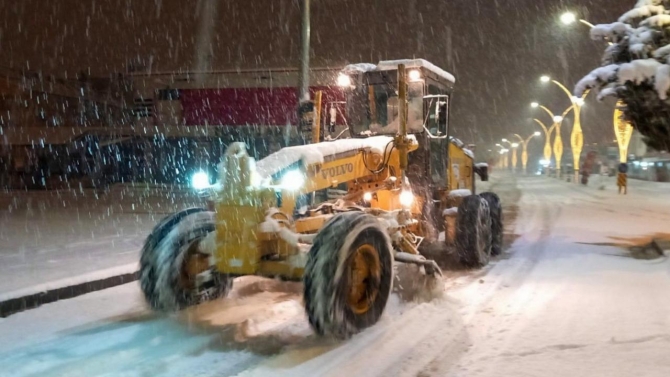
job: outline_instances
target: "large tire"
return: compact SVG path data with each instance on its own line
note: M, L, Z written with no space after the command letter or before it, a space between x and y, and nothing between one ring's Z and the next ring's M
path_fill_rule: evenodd
M456 245L461 263L465 266L470 267L482 267L488 264L490 258L491 246L491 221L488 203L486 200L477 195L471 195L464 198L458 209L456 240Z
M210 279L202 285L191 287L186 287L183 282L184 276L184 263L186 256L193 253L198 242L215 230L214 213L200 209L192 209L170 216L159 223L148 237L142 250L142 255L140 261L140 284L146 300L153 309L163 311L173 311L178 310L226 295L232 286L232 279L210 269ZM208 256L202 256L205 260Z
M492 240L491 247L491 255L496 256L502 254L503 244L503 213L500 199L498 195L492 192L486 192L479 195L488 202L491 220L491 236Z
M391 240L375 217L359 212L350 212L336 216L330 220L316 236L306 264L304 276L304 302L309 321L316 333L320 335L330 335L343 340L376 323L382 314L391 291L393 279L393 261Z
M202 208L190 208L165 217L155 226L151 233L147 238L141 251L140 260L140 270L139 279L142 291L145 293L145 297L152 308L155 307L157 296L153 294L156 282L156 266L157 260L156 251L158 245L167 235L183 218L192 214L207 211Z

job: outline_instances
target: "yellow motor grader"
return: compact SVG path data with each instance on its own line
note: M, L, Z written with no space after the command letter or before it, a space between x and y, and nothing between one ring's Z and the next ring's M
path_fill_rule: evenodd
M394 262L420 265L417 273L442 274L437 264L421 255L423 248L451 244L464 264L475 267L485 265L491 255L500 252L502 232L500 202L496 194L473 195L476 173L487 180L486 166L474 165L472 153L448 134L449 106L455 80L450 74L424 60L383 61L376 65L353 65L344 69L338 83L346 92L346 113L350 138L285 148L257 162L248 156L243 143L229 145L219 169L219 183L211 190L213 209L193 208L171 215L160 222L146 240L141 257L140 283L148 303L156 310L177 310L225 295L237 276L256 275L304 281L304 304L311 325L318 334L345 338L377 322L383 311L392 288Z

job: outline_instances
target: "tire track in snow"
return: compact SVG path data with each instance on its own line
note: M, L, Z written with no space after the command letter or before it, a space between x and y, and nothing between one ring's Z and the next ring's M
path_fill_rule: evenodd
M524 212L518 219L517 229L522 228L524 236L514 245L512 259L502 262L489 273L486 280L492 280L490 289L483 291L481 287L473 286L460 292L465 308L464 323L472 338L472 345L467 351L474 354L481 352L481 348L488 346L492 337L499 344L496 349L508 347L510 340L509 334L517 333L523 325L522 319L526 308L537 298L537 290L534 283L528 281L528 277L546 253L548 244L551 239L551 226L560 215L560 206L554 206L531 193L526 193L523 204ZM470 364L462 364L468 360L455 360L438 356L415 375L422 376L441 376L457 373L469 374L483 371L485 367L484 363ZM446 344L442 354L449 355L457 353L453 346ZM472 297L480 297L473 301L467 302Z

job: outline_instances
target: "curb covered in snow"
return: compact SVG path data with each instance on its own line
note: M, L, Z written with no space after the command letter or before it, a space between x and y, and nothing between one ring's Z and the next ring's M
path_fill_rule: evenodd
M137 270L137 263L118 267L92 273L69 279L65 279L58 281L4 294L0 294L0 319L22 311L36 308L44 304L55 302L60 300L72 298L89 293L121 285L138 280L139 273Z

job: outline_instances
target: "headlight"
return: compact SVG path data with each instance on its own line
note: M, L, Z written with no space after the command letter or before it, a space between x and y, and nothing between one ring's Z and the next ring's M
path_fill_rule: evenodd
M365 192L363 196L363 200L366 202L370 202L372 199L372 193L370 192Z
M413 204L414 198L414 196L412 192L408 190L402 190L402 191L399 198L400 202L400 204L404 207L409 207Z
M286 172L282 178L281 183L281 187L289 190L296 191L302 188L305 182L305 178L303 174L300 170L293 170Z
M411 81L417 81L421 80L421 72L418 70L410 70L408 74L410 82Z
M337 79L337 85L341 87L347 87L351 86L351 79L348 75L342 74L340 74Z
M191 179L191 185L193 189L198 190L204 190L210 187L210 180L209 176L206 172L202 171L201 171L194 173Z

